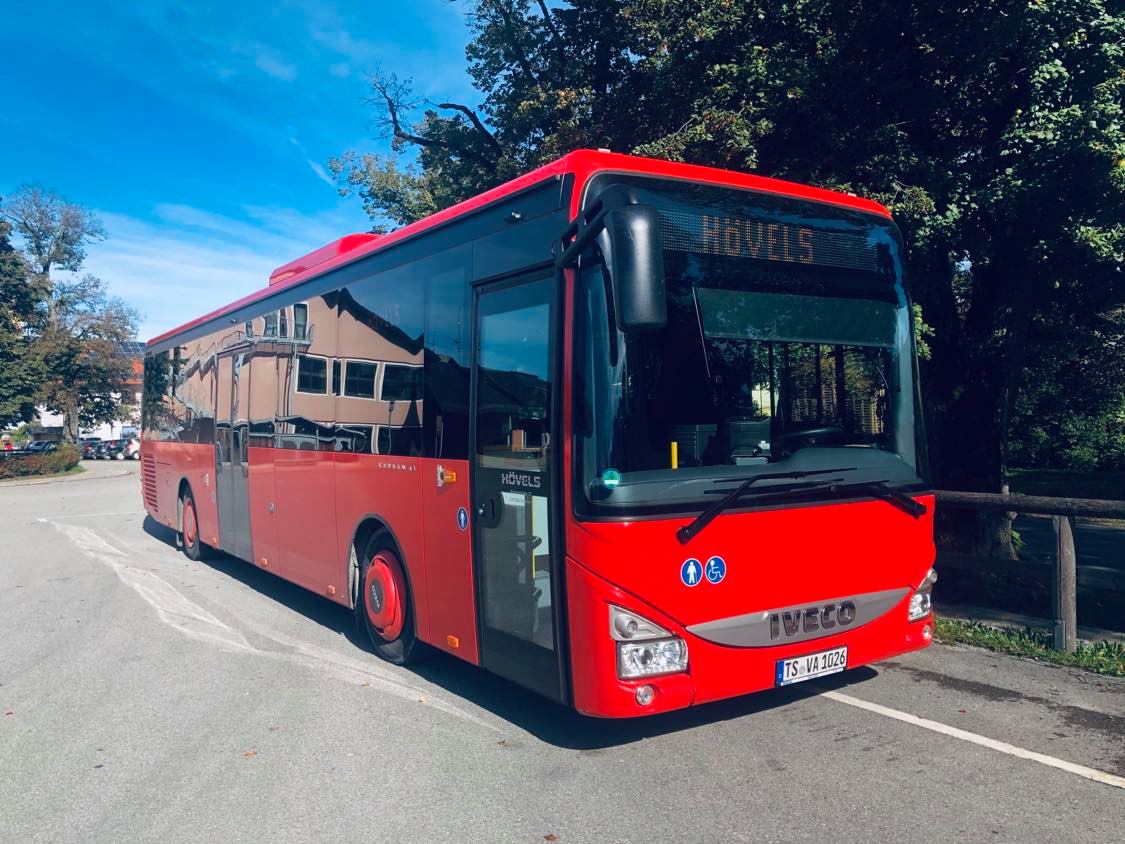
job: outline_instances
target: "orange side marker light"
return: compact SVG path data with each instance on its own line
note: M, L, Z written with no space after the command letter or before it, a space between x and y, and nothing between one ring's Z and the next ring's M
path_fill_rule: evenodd
M458 649L460 645L459 638L455 636L451 635L447 635L446 639L448 644L451 648Z

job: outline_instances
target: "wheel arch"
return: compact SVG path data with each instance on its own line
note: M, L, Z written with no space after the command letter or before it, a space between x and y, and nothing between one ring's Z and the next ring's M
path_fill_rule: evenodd
M194 494L191 489L191 485L186 476L181 476L177 487L176 504L176 525L175 529L178 533L182 530L183 522L183 501L185 496L185 492L190 492L194 498Z
M360 517L352 534L347 564L347 574L349 605L354 610L357 606L359 590L359 582L358 571L361 564L360 555L372 536L381 530L386 532L394 545L398 559L403 571L414 607L415 634L421 638L417 622L417 594L409 562L404 555L403 546L398 536L385 517L377 513L369 512ZM351 554L354 549L354 560Z

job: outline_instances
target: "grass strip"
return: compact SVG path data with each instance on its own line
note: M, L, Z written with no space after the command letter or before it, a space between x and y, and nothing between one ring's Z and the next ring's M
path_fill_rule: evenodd
M945 643L956 642L984 648L992 651L1081 669L1108 676L1125 677L1125 643L1106 641L1090 643L1080 641L1075 655L1053 649L1053 634L1045 628L1025 628L997 627L974 621L937 618L935 624L935 637Z

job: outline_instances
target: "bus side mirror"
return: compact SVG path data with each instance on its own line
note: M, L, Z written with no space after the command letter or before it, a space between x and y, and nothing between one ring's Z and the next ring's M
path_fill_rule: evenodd
M614 207L605 214L603 229L596 236L612 285L614 306L617 325L622 331L656 331L667 325L667 304L659 212L651 206L635 204Z

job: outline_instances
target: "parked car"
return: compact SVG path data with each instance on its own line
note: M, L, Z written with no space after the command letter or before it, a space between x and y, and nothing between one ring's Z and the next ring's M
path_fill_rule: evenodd
M95 447L94 452L94 459L109 459L108 449L111 441L100 441Z
M94 459L97 446L101 443L100 437L88 437L80 441L83 459Z
M139 459L140 454L139 443L135 438L121 438L107 441L104 454L98 454L106 459L124 460L129 459Z
M58 445L55 441L38 440L30 443L25 450L34 453L44 453L53 451L57 449Z

